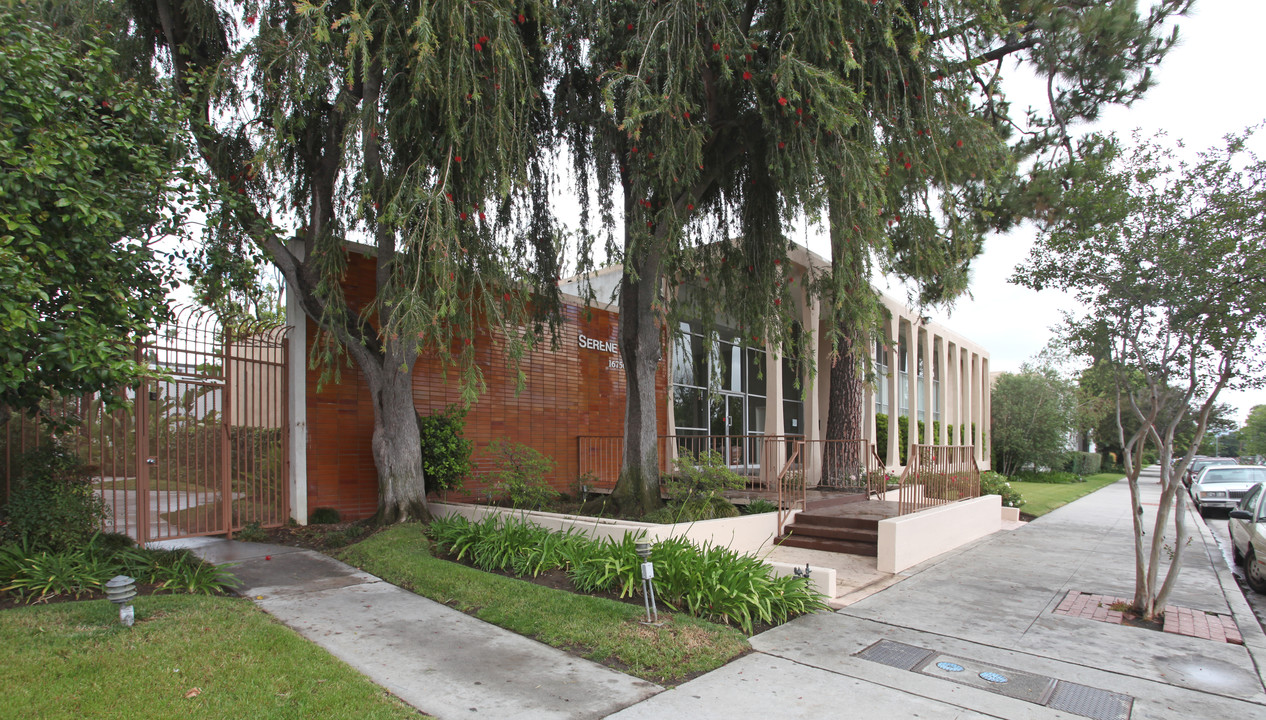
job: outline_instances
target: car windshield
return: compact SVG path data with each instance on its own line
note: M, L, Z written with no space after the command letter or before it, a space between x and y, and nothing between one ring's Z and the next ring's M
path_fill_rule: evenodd
M1200 480L1200 484L1225 483L1249 483L1266 482L1266 468L1210 468Z

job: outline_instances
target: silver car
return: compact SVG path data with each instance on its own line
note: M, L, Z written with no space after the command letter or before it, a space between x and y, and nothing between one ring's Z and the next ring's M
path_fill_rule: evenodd
M1245 565L1245 575L1249 585L1257 592L1266 594L1266 485L1258 484L1247 493L1237 508L1230 512L1228 526L1233 548L1233 557L1236 563Z
M1202 517L1209 508L1231 509L1236 507L1244 496L1255 484L1266 481L1266 466L1210 465L1203 470L1191 487L1191 496Z

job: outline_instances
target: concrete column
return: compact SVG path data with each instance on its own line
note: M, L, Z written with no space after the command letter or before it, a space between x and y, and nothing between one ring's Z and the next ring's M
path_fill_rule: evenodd
M805 467L806 481L820 478L821 457L819 440L823 437L826 405L819 402L816 386L824 374L822 365L818 362L816 378L806 378L803 394L804 403L803 418L804 426L802 430L806 442L804 449L806 456L801 459ZM807 332L812 332L814 353L820 348L822 336L819 328L820 302L815 298L802 306L801 325Z
M924 444L935 444L936 440L934 436L934 420L933 369L934 365L932 349L932 336L929 328L925 327L922 330L922 341L921 345L923 358L924 378L923 382L924 392L923 398L924 402L923 413L925 433Z
M963 351L961 345L955 344L951 352L953 377L953 410L951 415L953 426L954 444L959 445L965 444L963 434L960 430L963 418L963 362L962 357Z
M991 399L992 385L990 381L989 358L981 356L982 372L982 415L984 420L981 426L987 430L982 443L982 452L981 469L991 469L991 445L993 437L991 418Z
M949 400L950 396L948 339L943 336L939 338L939 346L937 351L940 373L939 395L941 411L941 422L938 442L943 445L948 445L949 411Z
M899 347L899 317L894 314L889 320L885 321L885 329L888 348L888 377L886 378L888 391L888 428L887 449L888 467L900 467L899 443L898 379L899 369L898 359Z
M290 515L299 525L306 525L308 521L307 451L308 447L306 402L308 349L306 333L307 327L307 316L297 299L298 293L288 283L286 297L286 322L290 326L288 355L287 380L289 384L288 401L289 425ZM300 240L291 240L291 250L300 261L306 256L304 243Z
M973 359L975 354L969 349L965 349L964 354L964 407L963 411L964 421L963 434L967 440L965 444L975 445L975 435L971 426L974 419L974 404L973 400L974 374Z
M914 444L919 444L918 427L918 399L917 395L918 383L917 373L918 341L918 328L912 317L906 323L907 329L906 333L907 341L906 348L907 370L907 453Z
M973 383L973 399L972 406L974 411L975 429L973 433L973 443L975 447L975 458L978 464L982 461L983 441L983 436L986 422L982 412L983 404L983 387L986 383L981 375L982 359L978 353L973 353L972 359L973 363L972 369Z
M783 436L784 420L782 385L783 377L780 349L767 342L765 346L766 357L765 378L766 408L764 432L765 437ZM763 442L761 462L762 481L769 487L775 482L784 458L777 455L770 457L763 454L772 451L776 453L777 445Z

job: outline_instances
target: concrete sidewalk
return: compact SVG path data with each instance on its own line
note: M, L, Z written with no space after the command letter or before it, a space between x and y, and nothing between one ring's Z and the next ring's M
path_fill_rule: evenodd
M318 644L412 706L439 718L599 718L663 690L658 686L523 637L397 587L319 553L291 547L239 542L221 539L195 539L162 544L189 548L210 563L238 563L232 570L241 583L238 590L276 618Z
M752 639L756 653L614 715L623 720L666 717L729 718L763 712L783 717L805 717L827 712L834 717L996 717L1000 718L1123 717L1121 706L1078 704L1083 696L1101 699L1105 690L1116 694L1133 718L1266 718L1266 641L1202 520L1192 512L1187 520L1195 535L1184 555L1183 570L1169 604L1233 616L1243 636L1242 646L1052 613L1069 591L1125 596L1133 595L1134 558L1128 487L1122 480L1010 533L999 533L907 571L902 581L836 613L803 617ZM935 669L938 658L1010 675L1016 687L1024 673L1066 683L1065 711L1001 693L969 672L955 676ZM855 656L883 639L934 653L918 673ZM1145 513L1156 504L1160 491L1153 479L1143 478Z

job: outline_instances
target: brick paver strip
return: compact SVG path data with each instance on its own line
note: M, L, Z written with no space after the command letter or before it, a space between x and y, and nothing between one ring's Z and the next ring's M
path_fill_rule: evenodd
M1164 607L1163 632L1235 644L1243 644L1243 638L1232 617L1170 605ZM1071 590L1052 612L1057 614L1122 625L1124 613L1110 608L1119 603L1129 605L1131 601L1125 598L1087 593Z

